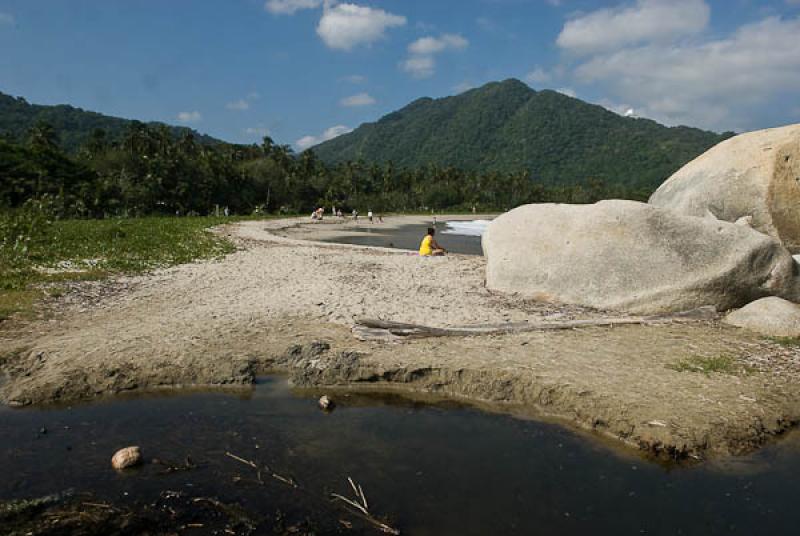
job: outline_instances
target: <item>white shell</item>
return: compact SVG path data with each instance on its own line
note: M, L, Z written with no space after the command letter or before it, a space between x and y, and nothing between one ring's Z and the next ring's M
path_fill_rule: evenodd
M332 399L330 399L327 395L323 395L319 400L319 407L324 410L330 409L332 408L334 404Z
M112 458L111 462L114 469L120 470L137 465L141 462L142 458L140 447L136 446L133 446L124 448L117 451Z

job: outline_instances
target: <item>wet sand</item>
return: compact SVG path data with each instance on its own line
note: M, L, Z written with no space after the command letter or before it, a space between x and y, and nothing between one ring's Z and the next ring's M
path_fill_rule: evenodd
M484 258L465 254L425 260L402 250L313 242L349 230L346 224L324 223L311 227L302 220L239 223L220 230L241 246L237 252L221 260L184 265L147 276L82 285L55 304L52 319L3 326L0 335L0 365L6 378L0 389L0 401L13 406L92 398L125 391L201 386L239 386L246 389L260 372L286 370L295 385L369 391L430 392L502 412L551 416L662 456L700 457L750 452L793 426L800 418L800 350L712 321L656 326L635 326L416 340L399 343L361 342L350 331L356 320L366 317L444 327L449 326L600 318L613 313L538 302L494 293L483 287ZM737 373L680 372L670 368L683 358L723 356L736 360ZM394 225L425 225L426 217L402 217Z

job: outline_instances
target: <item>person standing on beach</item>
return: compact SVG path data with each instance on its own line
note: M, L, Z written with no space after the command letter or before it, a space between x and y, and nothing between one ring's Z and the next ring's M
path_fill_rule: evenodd
M438 244L434 238L435 232L435 228L428 228L426 236L422 240L419 251L419 256L442 256L446 254L446 250Z
M370 208L368 211L368 218L370 222L370 223L374 223L373 220L373 213Z

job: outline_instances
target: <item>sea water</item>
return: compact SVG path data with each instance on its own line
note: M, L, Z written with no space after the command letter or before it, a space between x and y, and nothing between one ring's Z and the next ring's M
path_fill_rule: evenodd
M441 232L444 234L481 237L487 228L490 222L489 220L473 220L469 221L445 221L446 228Z

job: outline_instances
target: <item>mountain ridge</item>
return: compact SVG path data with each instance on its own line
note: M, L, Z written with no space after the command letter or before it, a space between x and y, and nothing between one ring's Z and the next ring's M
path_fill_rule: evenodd
M156 121L146 122L103 114L66 104L52 105L31 104L24 97L15 97L0 91L0 134L18 141L24 140L29 130L40 121L50 124L58 134L61 147L68 152L74 152L87 141L95 129L103 129L109 141L119 141L126 130L134 123L143 123L149 126L167 126L177 138L188 132L192 133L199 143L206 145L222 143L220 140L187 127L172 125Z
M434 99L423 96L373 122L366 122L351 132L320 144L311 149L325 162L331 164L360 159L376 163L392 162L400 167L411 168L428 165L450 166L477 172L528 171L548 184L576 184L591 178L640 187L654 188L681 166L734 133L721 134L685 126L667 127L649 119L623 117L600 106L547 89L536 91L517 79L508 79L469 90L458 95Z

